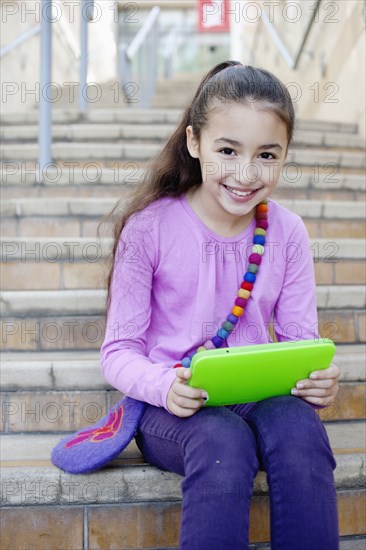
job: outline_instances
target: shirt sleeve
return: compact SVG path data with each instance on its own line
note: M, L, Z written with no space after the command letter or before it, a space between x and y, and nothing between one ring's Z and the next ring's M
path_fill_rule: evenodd
M289 341L305 339L316 339L320 338L318 331L318 321L316 295L316 287L313 260L308 234L303 220L300 218L284 248L281 252L286 264L284 278L281 291L274 308L274 329L278 341Z
M136 217L130 217L121 234L114 261L114 269L111 284L111 300L106 322L105 335L100 351L101 367L102 374L111 385L126 395L159 407L164 407L169 413L166 402L169 390L177 375L171 365L164 362L154 363L149 359L146 343L146 335L151 315L151 296L155 256L154 246L150 228L143 227Z

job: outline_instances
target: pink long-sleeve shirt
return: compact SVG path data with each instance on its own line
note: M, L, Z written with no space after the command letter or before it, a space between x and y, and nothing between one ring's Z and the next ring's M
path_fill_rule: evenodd
M122 232L117 251L111 287L111 305L108 313L105 336L100 352L102 374L112 386L129 396L168 410L167 395L176 375L173 365L214 335L231 310L248 264L248 258L251 251L255 220L241 233L233 237L222 237L207 227L190 206L185 197L178 198L163 197L131 217ZM272 342L268 329L272 319L277 341L319 338L313 260L306 228L301 218L272 200L269 200L268 227L264 254L254 287L244 313L224 345L230 347Z

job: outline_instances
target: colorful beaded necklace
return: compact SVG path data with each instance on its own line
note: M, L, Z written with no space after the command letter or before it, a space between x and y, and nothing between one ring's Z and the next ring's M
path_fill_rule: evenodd
M185 367L189 368L193 357L197 353L221 347L227 338L234 329L239 319L243 314L255 282L264 251L266 231L268 228L268 207L267 198L257 205L255 215L256 223L256 227L254 231L252 252L249 257L249 264L238 292L233 308L213 338L208 340L202 345L198 347L196 351L192 352L178 363L172 368Z

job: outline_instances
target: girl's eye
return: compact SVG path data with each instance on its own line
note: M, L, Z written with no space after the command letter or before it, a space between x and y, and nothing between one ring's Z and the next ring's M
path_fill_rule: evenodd
M228 151L229 153L227 154L231 155L229 154L235 151L234 150L230 148L224 148L219 151L220 152L225 152L225 155Z
M261 153L261 157L267 160L271 160L276 158L273 154L268 152Z

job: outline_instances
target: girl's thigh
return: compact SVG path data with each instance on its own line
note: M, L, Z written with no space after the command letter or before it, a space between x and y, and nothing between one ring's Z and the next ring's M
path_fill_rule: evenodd
M179 417L170 414L163 408L147 404L144 414L140 422L138 430L135 436L136 444L146 460L151 464L165 471L172 471L184 476L184 464L181 443L182 431L187 428Z
M190 454L189 450L195 452L195 449L208 457L213 453L235 453L239 452L239 441L243 442L243 448L248 450L249 455L258 453L255 437L251 429L238 414L226 407L213 407L201 408L193 416L182 418L171 414L163 408L148 404L135 436L136 444L147 461L160 469L177 473L184 476L186 467L186 456Z

